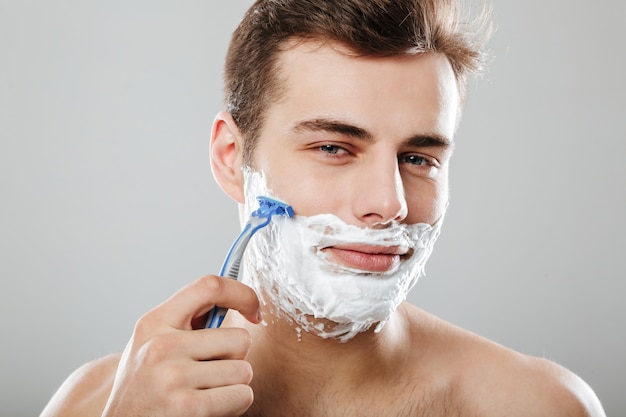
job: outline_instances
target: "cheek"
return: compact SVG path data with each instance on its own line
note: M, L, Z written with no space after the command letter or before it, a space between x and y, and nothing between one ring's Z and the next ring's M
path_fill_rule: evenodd
M292 206L294 210L297 214L302 214L302 207L306 207L308 203L307 197L310 193L306 191L311 188L306 177L300 172L291 168L287 162L279 163L280 158L258 158L255 162L253 170L263 175L267 192L272 197L281 200Z
M406 220L407 224L423 223L434 224L446 211L449 197L448 192L448 182L443 180L438 182L425 182L413 187L409 190L405 188L408 210L408 214Z
M257 159L254 170L265 174L268 189L274 197L281 199L293 207L296 214L306 216L327 213L339 214L338 212L342 203L341 196L345 194L340 192L337 175L330 175L317 167L308 166L306 160L299 160L292 155L290 156L278 152L259 154L265 156Z
M301 173L292 173L278 177L268 177L268 182L272 191L279 197L292 206L296 214L307 216L329 213L337 214L340 203L338 196L335 189L336 184L332 183L326 183L323 179L303 174Z

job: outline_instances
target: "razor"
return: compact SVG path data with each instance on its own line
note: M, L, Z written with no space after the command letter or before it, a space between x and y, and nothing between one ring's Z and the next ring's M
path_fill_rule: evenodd
M259 204L259 208L251 213L250 218L239 235L230 248L220 270L220 276L227 277L238 280L240 271L240 266L244 252L251 238L257 231L266 226L271 222L273 216L281 216L292 217L294 214L292 207L283 202L263 196L258 196L257 201ZM219 328L223 321L228 310L227 308L216 306L209 312L205 328Z

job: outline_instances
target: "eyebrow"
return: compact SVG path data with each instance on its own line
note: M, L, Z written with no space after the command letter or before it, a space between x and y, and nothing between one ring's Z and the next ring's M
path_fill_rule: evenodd
M295 124L292 130L297 133L308 131L324 131L344 135L350 137L364 140L369 142L374 140L373 135L365 129L342 121L331 119L320 118L301 121ZM434 133L418 134L410 137L405 140L405 145L412 147L431 147L448 148L453 146L453 141L445 136Z
M340 121L331 119L312 119L299 122L294 126L292 130L297 133L305 131L324 131L343 135L364 140L371 141L373 140L373 136L366 130L357 126Z
M416 135L409 138L406 142L407 145L413 147L432 147L449 148L453 147L453 141L446 137L442 135L436 134L427 134L425 135Z

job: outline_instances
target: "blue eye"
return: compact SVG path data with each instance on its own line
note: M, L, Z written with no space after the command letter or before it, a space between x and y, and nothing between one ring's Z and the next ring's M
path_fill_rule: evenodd
M418 155L408 155L401 158L401 161L404 162L414 165L422 166L423 165L428 165L429 161L425 158Z
M330 145L326 144L328 145L322 145L318 148L322 151L329 154L336 155L341 149L341 148L335 145Z

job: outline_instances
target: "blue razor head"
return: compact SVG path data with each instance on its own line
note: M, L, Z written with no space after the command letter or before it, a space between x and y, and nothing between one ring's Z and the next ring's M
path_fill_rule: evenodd
M259 208L251 214L256 217L270 217L274 215L279 215L283 216L292 217L294 214L293 208L284 202L267 197L263 196L258 196L257 200L259 204Z
M294 214L292 207L283 202L260 195L257 199L260 208L251 213L251 218L247 223L244 228L231 247L222 266L220 273L221 276L228 276L234 279L238 279L241 261L246 247L253 234L260 229L268 225L274 215L292 217ZM205 328L215 328L220 327L228 309L215 306L209 313Z

